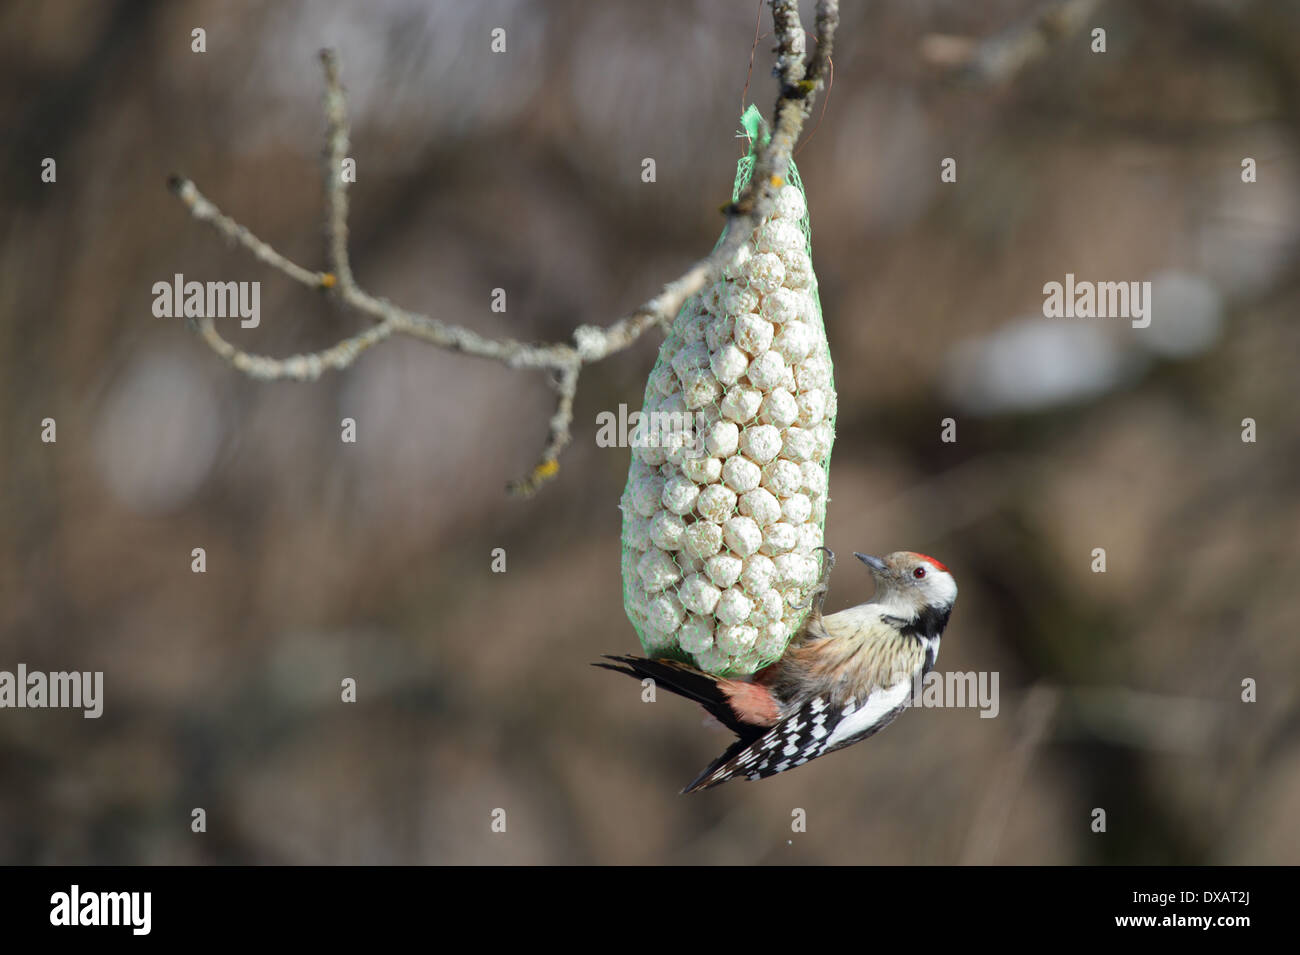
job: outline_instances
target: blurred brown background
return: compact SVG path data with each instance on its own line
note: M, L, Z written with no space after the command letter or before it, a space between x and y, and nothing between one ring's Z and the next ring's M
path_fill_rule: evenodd
M172 278L262 281L262 327L221 326L241 347L281 355L326 346L365 322L255 263L189 217L163 184L176 171L292 259L322 268L320 47L338 48L353 119L352 264L363 287L412 308L489 333L552 341L630 310L714 243L741 147L734 137L759 6L756 2L170 3L19 0L0 9L0 668L105 670L105 713L0 710L0 863L527 863L1300 863L1299 420L1296 401L1300 336L1300 7L1286 0L1107 2L1023 70L958 83L942 61L1027 22L1040 6L1027 0L846 3L824 118L799 156L841 402L826 542L838 552L922 549L950 564L962 588L939 668L1000 672L1001 714L990 720L971 709L914 710L871 742L760 784L735 783L690 799L675 794L727 741L682 700L640 703L638 685L587 666L602 653L636 649L621 606L619 498L629 453L595 447L595 414L639 402L658 336L584 373L572 445L558 480L530 501L503 495L539 452L552 397L541 379L398 339L314 384L257 384L230 370L178 321L153 318L151 284ZM1088 280L1153 280L1157 315L1144 333L1117 319L1045 320L1041 286L1070 272ZM868 578L850 560L835 575L828 611L865 598ZM759 42L748 96L768 112L774 98L769 38ZM939 182L941 158L958 159L958 183ZM1107 53L1089 52L1091 26L1107 29ZM358 444L339 442L342 417L357 419ZM507 53L487 52L492 28L507 29ZM340 703L342 678L357 679L359 702ZM57 158L57 184L38 179L45 156ZM1242 679L1258 680L1258 703L1240 702ZM507 314L488 310L496 286L508 290ZM193 27L207 29L207 53L189 51ZM939 441L943 417L957 419L957 443ZM202 546L209 571L191 574L190 549ZM57 419L57 444L39 441L45 416ZM1107 549L1108 572L1091 573L1093 547ZM207 810L208 832L190 832L192 808ZM1245 156L1258 160L1258 183L1240 181ZM1258 421L1258 442L1241 442L1242 418ZM658 182L639 181L645 156L656 158ZM495 547L507 550L508 572L489 572ZM792 809L807 810L807 833L791 833ZM1094 807L1107 810L1107 833L1089 830ZM496 807L507 809L507 833L489 831Z

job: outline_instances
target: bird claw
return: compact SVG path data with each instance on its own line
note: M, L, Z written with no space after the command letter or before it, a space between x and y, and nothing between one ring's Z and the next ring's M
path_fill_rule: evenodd
M835 563L835 554L828 547L820 546L814 549L824 551L826 555L818 584L810 591L807 599L799 605L795 605L796 609L805 609L811 606L816 614L820 617L825 597L829 589L829 577Z

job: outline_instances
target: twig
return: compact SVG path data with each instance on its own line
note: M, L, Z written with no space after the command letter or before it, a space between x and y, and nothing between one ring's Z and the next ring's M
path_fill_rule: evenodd
M1009 83L1028 67L1046 57L1058 43L1074 35L1098 7L1100 0L1045 0L1026 17L991 37L982 40L941 34L928 34L921 42L921 57L937 65L952 69L953 80L973 86L995 86Z
M327 88L324 102L327 125L325 164L326 201L328 209L327 232L329 261L341 287L347 289L354 287L348 253L348 204L347 183L342 174L342 165L348 154L349 140L345 93L341 84L336 52L327 48L320 53L325 73Z
M1012 749L1006 754L994 774L969 831L962 864L993 864L1012 806L1034 755L1045 738L1060 705L1060 692L1055 688L1040 683L1030 688L1019 709L1020 734Z
M346 369L369 347L395 334L406 335L447 350L500 362L511 368L546 370L557 395L556 408L548 424L548 439L531 474L509 486L514 493L531 494L559 472L559 455L570 442L574 399L582 367L632 346L651 326L668 326L686 301L714 280L769 212L777 190L784 184L792 150L816 96L826 81L838 17L838 0L819 0L817 11L817 46L806 67L804 61L805 35L799 19L797 0L770 0L778 40L776 72L781 87L773 114L773 134L768 144L756 143L754 174L740 198L722 209L728 219L723 242L650 300L606 327L583 325L574 330L573 343L527 343L508 338L489 338L469 329L401 308L358 287L351 270L348 248L348 195L341 169L350 145L346 101L335 52L326 49L321 55L327 85L324 100L327 133L324 151L328 272L313 271L293 263L219 209L189 180L173 175L168 184L196 220L207 223L262 262L303 285L323 291L376 321L369 329L319 352L282 358L242 352L219 335L210 317L193 323L203 341L234 368L257 380L316 380L326 369Z
M969 829L962 863L988 865L996 863L997 852L1016 797L1037 751L1050 740L1088 739L1147 750L1181 754L1202 753L1220 743L1226 709L1221 702L1135 691L1119 687L1071 688L1040 682L1030 687L1018 710L1020 733L1011 749L1001 758Z

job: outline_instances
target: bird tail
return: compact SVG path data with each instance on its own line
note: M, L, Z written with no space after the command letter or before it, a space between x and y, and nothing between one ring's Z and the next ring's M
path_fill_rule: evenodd
M649 678L672 693L700 704L707 712L737 735L738 739L681 792L688 793L712 787L730 778L730 774L715 774L717 769L745 750L755 739L767 733L767 727L741 721L733 707L733 698L719 686L723 681L686 664L672 660L606 655L613 663L598 662L591 665L624 674L639 680Z
M641 657L605 655L605 659L614 661L622 666L600 662L591 665L625 674L639 680L649 678L672 693L700 704L708 713L741 738L752 738L756 728L740 720L733 709L732 700L720 687L720 679L679 661L663 659L654 660Z

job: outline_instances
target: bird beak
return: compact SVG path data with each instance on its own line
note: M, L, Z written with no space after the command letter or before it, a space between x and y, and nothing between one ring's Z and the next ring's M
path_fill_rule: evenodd
M870 568L873 574L886 572L886 563L879 557L861 554L855 552L853 555Z

